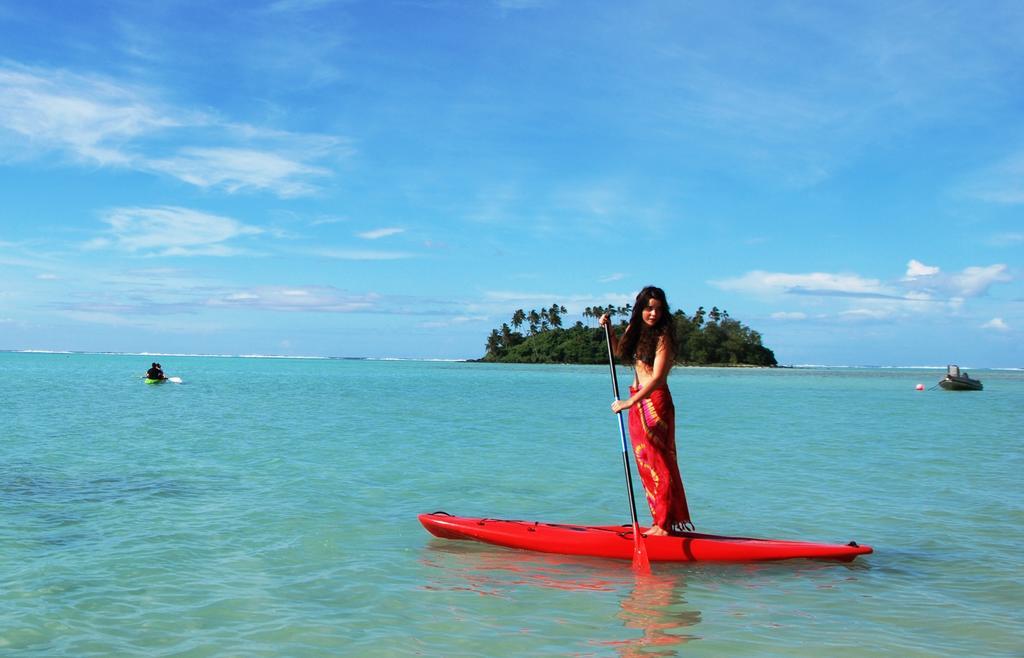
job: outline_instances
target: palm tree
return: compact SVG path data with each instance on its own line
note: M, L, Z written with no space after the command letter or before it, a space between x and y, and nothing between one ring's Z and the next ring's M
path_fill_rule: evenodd
M526 315L522 309L517 309L514 313L512 317L512 326L517 330L521 327L526 318Z
M547 314L551 325L556 328L561 327L562 323L560 312L564 312L565 308L553 303L549 310L548 308Z
M488 337L486 347L487 354L495 357L499 356L502 350L501 343L501 338L496 329L492 329L491 333Z
M537 333L539 323L541 318L537 311L532 308L527 317L529 324L529 331L532 336Z

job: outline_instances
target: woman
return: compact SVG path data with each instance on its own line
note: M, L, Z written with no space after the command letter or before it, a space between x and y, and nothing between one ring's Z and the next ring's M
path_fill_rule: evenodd
M612 411L617 413L628 408L629 431L639 472L653 517L653 524L646 534L654 536L662 536L693 528L676 457L674 404L666 381L675 357L675 344L673 326L664 290L648 285L637 295L630 320L621 339L618 338L607 314L601 316L599 324L608 326L612 348L620 358L629 358L634 362L635 375L628 399L612 402Z

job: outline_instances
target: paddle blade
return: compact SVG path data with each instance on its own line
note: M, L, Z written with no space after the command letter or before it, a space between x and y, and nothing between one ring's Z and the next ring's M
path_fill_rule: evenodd
M651 571L649 559L647 554L645 541L637 525L634 525L634 550L632 563L632 567L635 573L639 575L649 575Z

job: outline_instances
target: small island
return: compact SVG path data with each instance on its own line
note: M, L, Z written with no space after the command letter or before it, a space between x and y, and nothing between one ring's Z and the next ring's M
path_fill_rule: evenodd
M632 306L587 307L581 315L589 322L577 321L573 327L563 328L564 305L553 304L550 308L526 312L521 309L516 310L509 321L491 332L486 342L486 354L478 361L509 363L607 364L607 351L604 332L595 322L606 312L613 318L619 317L619 332L623 330L632 311ZM728 312L714 307L708 312L702 305L690 317L682 310L676 310L672 316L677 346L676 364L702 366L743 366L776 367L777 363L773 351L762 345L760 334L729 316Z

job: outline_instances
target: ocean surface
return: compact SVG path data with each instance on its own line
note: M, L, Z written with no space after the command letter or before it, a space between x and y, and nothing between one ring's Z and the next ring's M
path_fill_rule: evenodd
M680 467L697 529L714 533L870 544L876 551L849 564L803 561L762 564L655 564L651 578L636 579L627 562L548 556L430 537L416 520L421 511L600 525L630 522L607 367L487 365L479 363L160 356L165 371L184 383L143 384L151 356L0 353L0 656L675 656L1022 656L1024 640L1024 371L968 370L985 384L985 391L956 393L933 388L944 372L937 369L674 369L670 382L677 406ZM641 523L650 519L640 495Z

